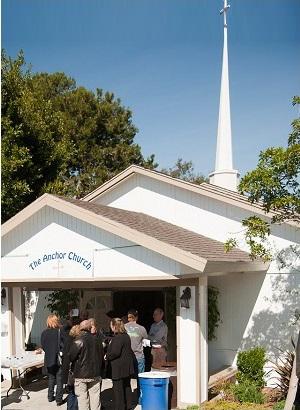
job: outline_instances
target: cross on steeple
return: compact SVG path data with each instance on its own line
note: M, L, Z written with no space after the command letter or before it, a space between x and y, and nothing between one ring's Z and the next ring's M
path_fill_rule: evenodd
M229 11L230 5L228 4L227 6L227 0L224 0L224 4L223 9L220 10L220 14L224 14L224 27L227 27L227 22L226 17L228 9Z

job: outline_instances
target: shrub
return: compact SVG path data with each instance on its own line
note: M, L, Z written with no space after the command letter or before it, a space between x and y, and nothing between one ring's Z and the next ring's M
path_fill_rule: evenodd
M252 381L248 380L245 379L244 381L232 386L232 390L235 400L236 400L242 403L253 403L260 404L264 403L264 395L259 389L256 383Z
M187 410L199 410L199 406L197 405L189 405L187 408Z
M210 341L216 339L216 330L221 320L218 304L219 291L216 287L210 286L208 288L208 340Z
M274 364L274 369L276 373L275 382L280 392L280 398L285 399L288 392L293 365L295 354L293 351L283 351L279 349L281 353L280 357L277 358ZM295 349L295 345L292 340L293 349Z
M284 410L285 402L285 400L283 400L278 402L273 406L273 410Z
M239 352L237 360L238 373L237 374L237 379L240 383L244 383L248 381L255 383L258 388L262 388L265 384L264 377L265 373L264 370L264 366L266 362L266 358L265 349L258 347L245 351Z
M266 405L255 404L247 403L243 403L243 404L235 402L229 402L222 400L221 401L217 401L205 403L200 406L200 410L270 410L270 407Z
M234 396L232 390L232 382L228 380L220 380L211 390L211 394L212 392L213 397L218 395L221 394L223 400L230 401L234 401Z

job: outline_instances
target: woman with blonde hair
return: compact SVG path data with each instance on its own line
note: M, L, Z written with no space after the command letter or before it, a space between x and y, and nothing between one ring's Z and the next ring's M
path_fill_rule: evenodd
M103 332L103 330L102 329L98 329L98 326L95 318L91 318L90 317L89 322L91 326L91 334L92 334L98 338L99 342L103 344L103 348L105 344L105 339L107 338Z
M131 348L131 340L125 329L123 321L119 318L112 318L110 325L112 332L113 330L114 335L107 349L106 359L110 362L111 366L114 398L114 410L128 410L132 408L132 404L130 380L133 375L134 377L134 354Z
M77 398L75 394L74 387L74 378L73 376L74 366L71 366L69 356L69 352L72 344L75 339L79 337L82 333L80 329L79 318L71 321L72 326L69 332L66 336L63 353L62 378L63 382L66 386L66 390L68 394L67 399L67 410L78 410L78 403Z
M48 373L48 401L51 402L55 400L58 406L63 405L63 387L61 362L61 353L63 350L65 335L61 327L60 321L58 316L54 314L50 314L47 318L47 328L42 332L41 339L41 345L45 353L44 363ZM54 389L56 383L56 393L54 396Z

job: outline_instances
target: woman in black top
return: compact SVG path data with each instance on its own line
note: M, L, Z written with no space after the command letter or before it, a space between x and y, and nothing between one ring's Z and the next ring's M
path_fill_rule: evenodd
M62 352L65 338L65 334L61 327L58 317L54 314L50 314L47 319L47 328L42 332L41 339L41 346L45 353L44 363L47 368L48 374L48 401L51 402L55 400L58 406L63 405L63 387L62 372L61 363L58 362L58 358L59 352ZM54 397L54 387L56 383L56 394Z
M67 401L67 410L78 410L78 404L77 397L75 394L74 386L73 367L70 362L69 353L74 340L81 335L80 327L79 323L79 318L74 318L71 322L71 324L74 324L66 335L64 346L63 354L62 373L63 384L68 386L66 388L68 394Z
M113 318L110 325L114 335L107 349L106 359L110 362L111 366L114 397L115 403L114 410L129 410L132 408L131 399L131 391L130 380L134 373L134 354L131 348L131 341L129 335L127 334L122 320L118 318Z

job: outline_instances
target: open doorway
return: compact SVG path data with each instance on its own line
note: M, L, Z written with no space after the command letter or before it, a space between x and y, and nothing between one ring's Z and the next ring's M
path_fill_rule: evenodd
M114 291L113 294L113 309L116 315L120 317L127 316L127 312L131 308L138 310L139 316L139 323L146 328L148 333L153 322L153 312L156 307L159 307L163 309L165 313L164 319L168 327L168 361L176 361L176 350L177 346L176 341L176 287L171 288L164 288L161 290L142 290L134 291L130 290Z
M139 323L146 328L147 332L149 332L151 324L153 323L153 310L157 307L161 307L164 311L165 304L163 291L130 291L126 290L124 291L118 291L113 293L113 309L119 317L127 316L128 310L132 308L137 310L139 314Z

